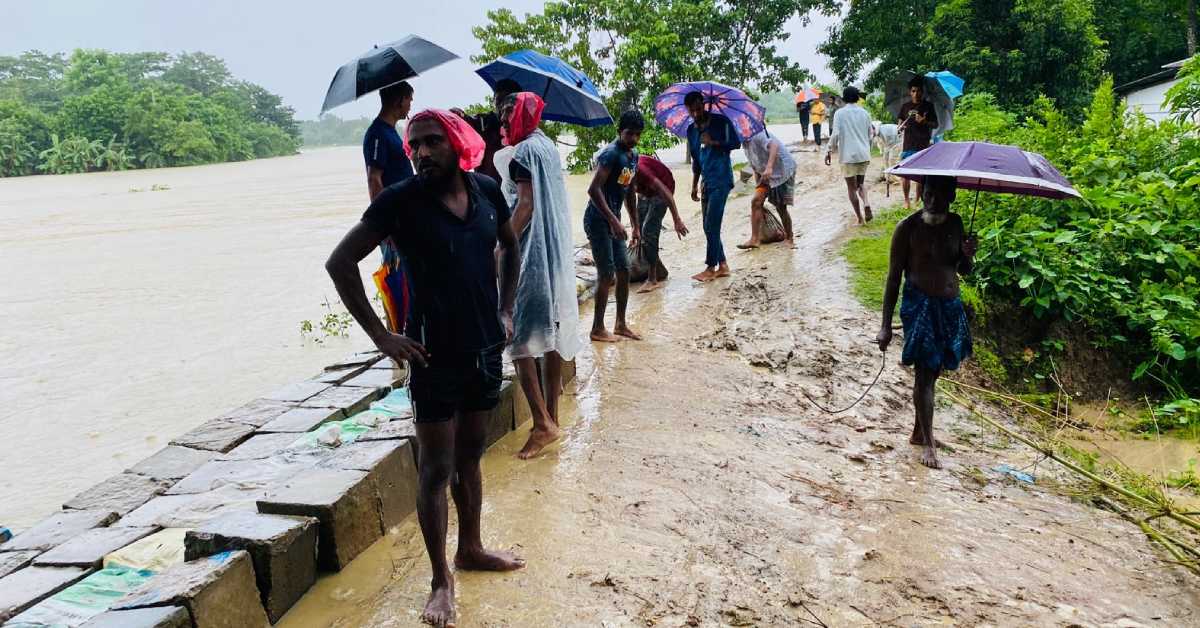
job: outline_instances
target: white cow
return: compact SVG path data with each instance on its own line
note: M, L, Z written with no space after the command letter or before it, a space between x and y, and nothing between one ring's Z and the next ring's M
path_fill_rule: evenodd
M899 131L897 124L891 123L885 124L878 121L872 121L872 125L875 144L882 154L884 170L892 167L898 160L903 136Z

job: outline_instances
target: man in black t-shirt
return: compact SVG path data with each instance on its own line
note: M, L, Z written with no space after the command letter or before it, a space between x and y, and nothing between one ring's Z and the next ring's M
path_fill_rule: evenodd
M924 77L916 76L909 84L910 101L902 105L898 118L898 130L903 133L901 161L930 146L933 131L939 124L934 106L924 98ZM902 186L905 208L911 209L909 197L910 179L902 178ZM918 181L915 195L919 199L923 198L923 186Z
M425 622L442 627L455 621L454 582L446 555L447 506L445 492L448 483L458 512L459 536L455 565L460 570L508 571L521 568L525 562L508 553L485 550L480 537L481 490L480 459L486 445L486 422L490 410L498 404L502 351L512 332L512 315L520 265L519 246L509 221L509 210L497 185L485 176L463 171L478 165L481 141L464 121L448 111L425 111L411 119L407 130L408 144L419 175L382 191L329 257L326 267L344 304L380 350L395 360L409 360L419 455L418 517L432 566L432 592L421 616ZM411 263L411 278L421 296L404 336L387 331L366 297L357 264L388 235ZM499 295L494 252L498 241L502 252Z

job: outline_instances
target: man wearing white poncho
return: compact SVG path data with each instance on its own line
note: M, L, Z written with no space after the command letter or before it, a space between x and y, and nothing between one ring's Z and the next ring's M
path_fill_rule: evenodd
M545 103L534 93L522 92L508 97L501 106L500 114L506 144L515 148L504 156L508 161L503 188L506 198L513 209L513 227L520 239L522 263L514 313L514 334L508 350L517 369L519 381L531 408L534 425L527 442L518 455L524 459L530 458L558 438L558 403L562 389L562 362L573 359L580 346L577 330L578 310L570 209L557 148L538 128ZM544 356L541 382L535 359Z

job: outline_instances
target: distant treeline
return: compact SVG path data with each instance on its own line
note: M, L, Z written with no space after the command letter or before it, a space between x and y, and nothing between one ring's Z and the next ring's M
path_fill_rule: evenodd
M362 143L366 129L372 122L371 118L362 118L345 120L331 114L322 115L318 120L303 120L299 122L300 129L303 145L309 147L355 145Z
M300 145L300 131L292 108L284 105L280 97L253 83L234 79L222 59L198 52L175 55L159 52L117 53L100 50L75 50L70 56L30 51L16 57L0 56L0 177L43 173L55 174L204 164L294 154Z

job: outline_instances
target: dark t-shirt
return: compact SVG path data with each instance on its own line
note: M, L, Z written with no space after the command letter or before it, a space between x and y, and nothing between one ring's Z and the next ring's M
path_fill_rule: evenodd
M662 183L673 195L675 191L675 181L672 173L662 162L655 158L647 155L640 155L638 159L638 166L635 181L637 191L640 195L659 197L659 192L656 187L652 186L652 181L656 180Z
M602 187L602 192L611 212L619 218L621 214L621 210L628 188L633 182L637 170L638 156L636 151L628 151L620 146L618 142L614 141L601 151L597 158L598 167L608 167L609 173ZM602 216L599 210L590 199L586 212L598 217Z
M469 204L466 220L460 220L427 188L419 177L413 177L380 193L361 218L373 230L390 235L406 261L417 298L406 334L424 345L435 358L440 353L462 353L475 352L502 344L506 338L498 317L498 295L495 251L498 228L510 220L510 212L497 184L485 175L467 173Z
M903 151L922 150L930 146L933 129L938 126L938 122L935 109L929 101L923 100L920 104L915 104L910 101L905 103L901 108L898 122L902 124L909 119L910 111L915 111L926 118L925 124L920 124L914 119L910 120L904 130Z
M515 182L521 182L525 181L532 182L532 172L514 159L509 164L509 177Z
M380 168L383 172L383 183L385 187L412 177L414 172L411 162L405 152L403 142L395 127L377 117L368 128L363 138L363 151L366 167Z

